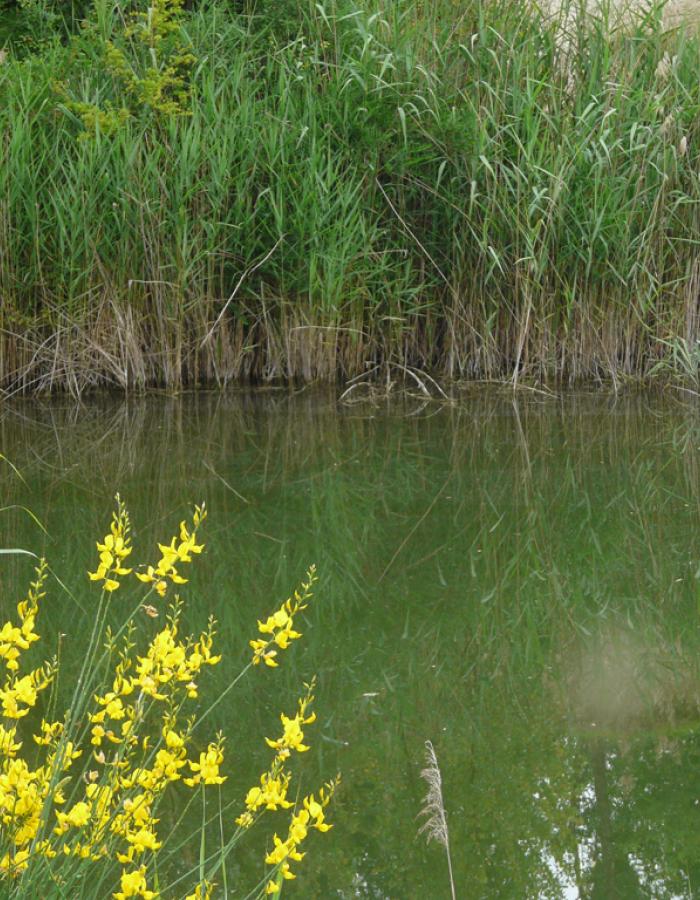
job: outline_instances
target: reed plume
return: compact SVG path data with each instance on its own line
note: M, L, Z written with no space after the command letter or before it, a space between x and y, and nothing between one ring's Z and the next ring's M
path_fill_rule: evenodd
M427 817L417 833L421 834L425 832L427 843L434 839L445 848L447 860L452 898L456 900L456 894L452 866L449 842L449 833L442 791L442 778L436 754L432 742L428 740L425 744L426 750L426 766L421 772L421 777L428 783L428 791L424 798L424 805L418 815Z

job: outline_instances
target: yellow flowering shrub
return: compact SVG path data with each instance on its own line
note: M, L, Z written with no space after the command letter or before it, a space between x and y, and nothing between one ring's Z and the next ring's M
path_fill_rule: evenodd
M159 810L175 782L202 795L227 780L224 735L219 733L202 744L195 733L208 714L248 670L261 662L277 667L277 655L302 635L294 629L294 617L308 605L316 577L313 566L299 590L265 621L258 622L259 637L250 641L252 653L247 665L204 713L196 714L200 678L222 659L214 650L216 623L213 617L198 635L181 634L182 600L174 594L162 624L146 635L141 613L158 618L158 610L148 602L153 594L158 600L188 581L180 572L205 549L198 536L207 512L196 506L190 523L183 522L169 544L159 544L159 561L141 566L126 565L133 551L128 512L119 498L109 531L97 545L97 563L88 578L102 588L92 630L70 705L62 717L47 714L46 694L60 670L55 659L35 667L27 666L25 654L40 638L36 624L45 595L47 565L41 561L25 598L17 604L16 618L0 628L0 708L0 885L5 884L7 897L80 896L127 898L186 897L190 900L216 896L216 877L236 844L267 811L292 810L285 840L274 833L265 861L269 870L256 895L279 894L284 880L296 877L289 866L303 857L299 849L311 829L326 832L325 810L336 788L337 779L308 797L289 799L292 775L287 765L292 754L308 751L303 729L314 722L312 680L293 715L281 714L282 735L264 740L275 753L268 769L247 793L238 817L231 816L231 833L213 855L204 855L190 877L190 893L177 892L164 883L163 824ZM106 616L130 584L145 590L116 633L106 627ZM193 837L204 842L203 832Z
M98 133L109 135L119 130L131 117L145 114L161 121L191 114L191 78L193 66L197 62L183 28L183 0L149 0L148 4L134 3L132 12L125 16L119 9L109 18L111 37L104 38L105 24L97 25L100 18L96 8L82 24L81 33L73 38L75 56L95 64L95 49L99 50L98 59L100 69L110 82L114 100L94 100L78 96L85 85L62 82L54 84L67 109L78 117L83 126L82 140Z

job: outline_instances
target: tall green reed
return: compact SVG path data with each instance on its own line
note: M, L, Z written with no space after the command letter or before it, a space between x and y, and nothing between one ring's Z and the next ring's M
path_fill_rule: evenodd
M406 363L452 377L622 380L667 371L687 375L671 348L679 338L692 347L700 336L696 306L698 198L696 124L700 98L700 46L690 29L666 30L659 9L641 11L619 28L604 15L585 18L569 5L557 17L497 0L467 3L456 18L451 4L335 0L324 5L290 4L293 15L275 19L265 5L235 12L217 3L203 4L183 25L196 55L191 115L160 124L138 114L114 134L78 140L82 125L61 104L57 81L88 103L108 101L116 90L100 64L94 31L1 66L0 287L3 296L0 371L10 389L67 388L77 392L99 383L130 389L239 380L344 379L380 363ZM107 16L97 30L117 27Z

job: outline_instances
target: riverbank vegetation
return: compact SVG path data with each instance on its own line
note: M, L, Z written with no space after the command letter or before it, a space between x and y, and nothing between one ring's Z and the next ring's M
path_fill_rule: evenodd
M457 8L448 0L352 0L219 3L94 3L68 15L59 4L36 0L13 14L25 24L6 45L0 70L0 377L7 392L114 385L124 389L273 380L341 381L395 364L446 378L622 381L668 374L697 381L700 339L699 170L700 45L692 28L667 26L661 6L642 6L618 27L605 13L585 16L570 8L548 13L506 0L469 0Z

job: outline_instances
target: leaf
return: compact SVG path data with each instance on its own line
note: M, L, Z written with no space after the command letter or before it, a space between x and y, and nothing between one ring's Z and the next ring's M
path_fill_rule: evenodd
M28 515L32 520L42 531L47 537L51 537L45 527L35 514L28 508L22 505L16 504L11 505L0 508L0 512L3 512L15 509L19 509Z
M4 454L0 453L0 460L8 464L13 472L22 483L26 486L26 482L21 473L17 468Z
M406 117L405 110L400 105L398 108L398 114L400 119L402 131L404 139L404 143L407 147L408 142L407 133Z

